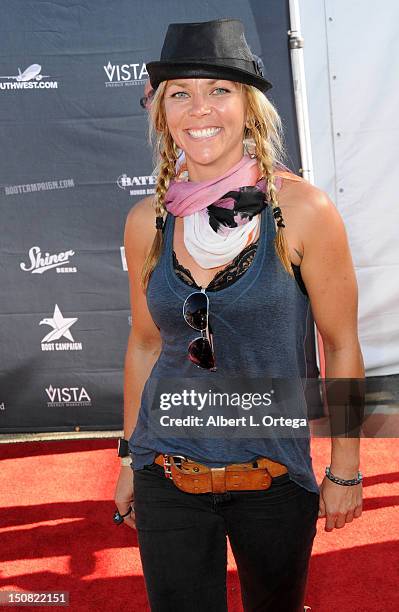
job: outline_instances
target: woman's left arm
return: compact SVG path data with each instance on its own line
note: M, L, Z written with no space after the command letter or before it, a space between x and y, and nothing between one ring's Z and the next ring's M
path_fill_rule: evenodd
M322 338L325 358L325 378L364 378L364 365L358 337L358 294L357 283L346 231L343 221L335 206L326 193L310 185L303 190L304 223L302 232L303 254L301 273L309 295L314 319ZM334 483L325 476L320 487L320 509L319 516L326 516L325 531L331 531L335 528L339 528L361 515L362 507L362 485L346 486ZM345 479L351 479L357 476L360 460L360 438L346 438L332 437L330 469L333 475Z

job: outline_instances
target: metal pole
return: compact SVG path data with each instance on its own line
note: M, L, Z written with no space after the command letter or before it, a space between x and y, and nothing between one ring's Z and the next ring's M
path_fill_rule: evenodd
M293 79L295 101L299 136L301 160L302 166L301 171L304 178L314 185L313 163L312 158L310 133L306 87L303 50L304 42L300 32L300 18L298 0L289 0L290 20L290 29L288 31Z
M314 177L311 144L306 85L303 50L304 46L304 40L301 35L299 4L298 0L289 0L290 24L290 30L288 30L292 69L294 90L301 159L301 171L303 178L314 185ZM322 340L315 324L315 341L316 357L321 376L325 378L325 367Z

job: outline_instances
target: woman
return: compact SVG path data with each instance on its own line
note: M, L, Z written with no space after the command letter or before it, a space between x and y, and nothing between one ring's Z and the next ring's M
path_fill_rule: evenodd
M218 20L213 22L169 25L160 60L147 65L154 92L151 107L151 124L157 140L158 177L155 197L142 200L129 213L125 232L133 321L126 358L124 440L120 440L119 457L132 453L133 483L129 458L124 457L114 497L119 511L115 519L136 529L149 601L153 611L227 611L226 578L226 538L227 534L236 560L244 611L303 611L308 567L318 516L326 516L326 531L340 528L360 515L362 497L358 439L333 439L330 470L319 487L313 474L308 436L231 436L226 426L221 437L199 435L193 427L187 437L153 427L157 406L153 393L158 382L181 392L180 380L211 386L218 375L234 386L238 376L248 382L266 376L299 380L307 375L303 348L309 307L324 341L327 377L364 377L363 363L357 336L357 287L343 222L326 194L291 173L282 164L281 122L275 109L263 93L271 87L247 46L240 20ZM184 150L185 165L175 164Z

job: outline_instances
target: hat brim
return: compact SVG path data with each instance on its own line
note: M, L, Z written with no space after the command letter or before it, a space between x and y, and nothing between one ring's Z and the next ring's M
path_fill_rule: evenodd
M264 93L272 87L271 83L262 77L256 75L236 67L231 67L224 65L211 64L192 62L181 62L175 61L171 62L163 61L149 62L146 66L150 79L151 85L155 90L162 81L180 78L218 78L243 83L254 86Z

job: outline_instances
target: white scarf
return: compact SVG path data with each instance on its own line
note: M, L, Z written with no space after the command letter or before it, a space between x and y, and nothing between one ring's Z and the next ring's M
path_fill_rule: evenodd
M196 262L203 268L208 269L225 265L231 261L249 244L253 241L260 219L260 214L255 215L251 220L234 228L227 228L221 232L215 232L209 224L209 217L207 208L184 217L184 243L187 250Z

